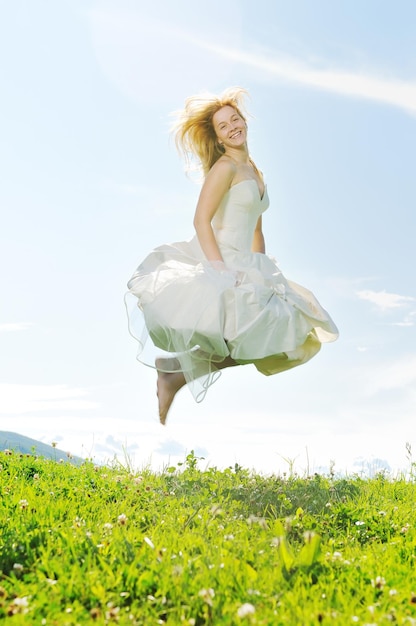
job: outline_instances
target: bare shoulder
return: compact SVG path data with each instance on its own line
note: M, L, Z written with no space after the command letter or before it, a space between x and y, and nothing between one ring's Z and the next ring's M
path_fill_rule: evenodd
M202 187L198 204L198 207L204 206L215 207L215 211L217 209L219 204L224 196L230 188L235 175L236 167L234 163L227 157L221 157L212 167L206 176Z
M225 156L219 158L215 163L207 174L206 179L215 180L224 184L230 184L235 175L237 169L235 164L232 160Z

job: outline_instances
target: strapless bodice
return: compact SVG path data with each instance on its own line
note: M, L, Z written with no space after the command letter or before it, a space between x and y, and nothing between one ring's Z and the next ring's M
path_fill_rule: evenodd
M245 179L233 185L225 195L212 221L213 230L221 250L231 249L246 252L251 250L254 232L258 219L263 212L268 208L269 204L266 186L262 197L257 183L254 179Z

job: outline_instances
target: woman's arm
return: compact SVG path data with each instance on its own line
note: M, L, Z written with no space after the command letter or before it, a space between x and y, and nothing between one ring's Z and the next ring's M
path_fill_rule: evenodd
M260 216L257 222L256 227L254 233L252 244L252 252L257 252L265 254L265 241L262 229L262 217Z
M203 184L197 205L194 218L194 225L199 242L206 257L209 261L223 261L211 224L211 222L225 194L229 189L235 173L235 166L231 161L225 160L220 160L216 162L207 175Z

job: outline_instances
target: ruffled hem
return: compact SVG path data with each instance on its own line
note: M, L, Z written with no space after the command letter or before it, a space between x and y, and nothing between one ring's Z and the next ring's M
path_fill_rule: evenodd
M155 359L160 358L157 369L170 372L182 371L196 401L201 402L212 384L216 381L221 373L215 365L229 357L240 364L254 364L261 373L270 375L284 371L306 362L318 352L322 343L336 340L339 332L329 315L309 290L286 279L272 258L264 254L238 251L230 249L221 250L229 273L218 272L205 261L197 239L191 241L162 246L154 250L138 268L128 284L129 290L125 297L130 332L139 344L137 359L148 366L156 368ZM233 272L238 272L239 283L236 287Z

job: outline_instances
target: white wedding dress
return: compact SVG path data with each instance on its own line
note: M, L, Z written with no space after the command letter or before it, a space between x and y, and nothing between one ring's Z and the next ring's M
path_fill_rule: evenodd
M318 352L323 342L334 341L338 336L338 331L333 321L310 291L284 277L273 259L265 254L252 252L251 248L255 227L259 217L268 207L267 187L261 198L257 182L253 179L247 179L233 185L225 195L212 221L213 229L226 266L230 271L221 272L213 269L203 253L196 236L189 241L160 246L151 252L139 266L128 283L129 291L125 298L129 319L129 330L139 343L138 360L153 366L156 353L165 358L163 369L167 371L182 371L196 400L203 400L207 390L220 374L215 364L230 356L239 364L253 363L262 374L269 375L286 370L306 362ZM236 286L236 274L239 280Z

